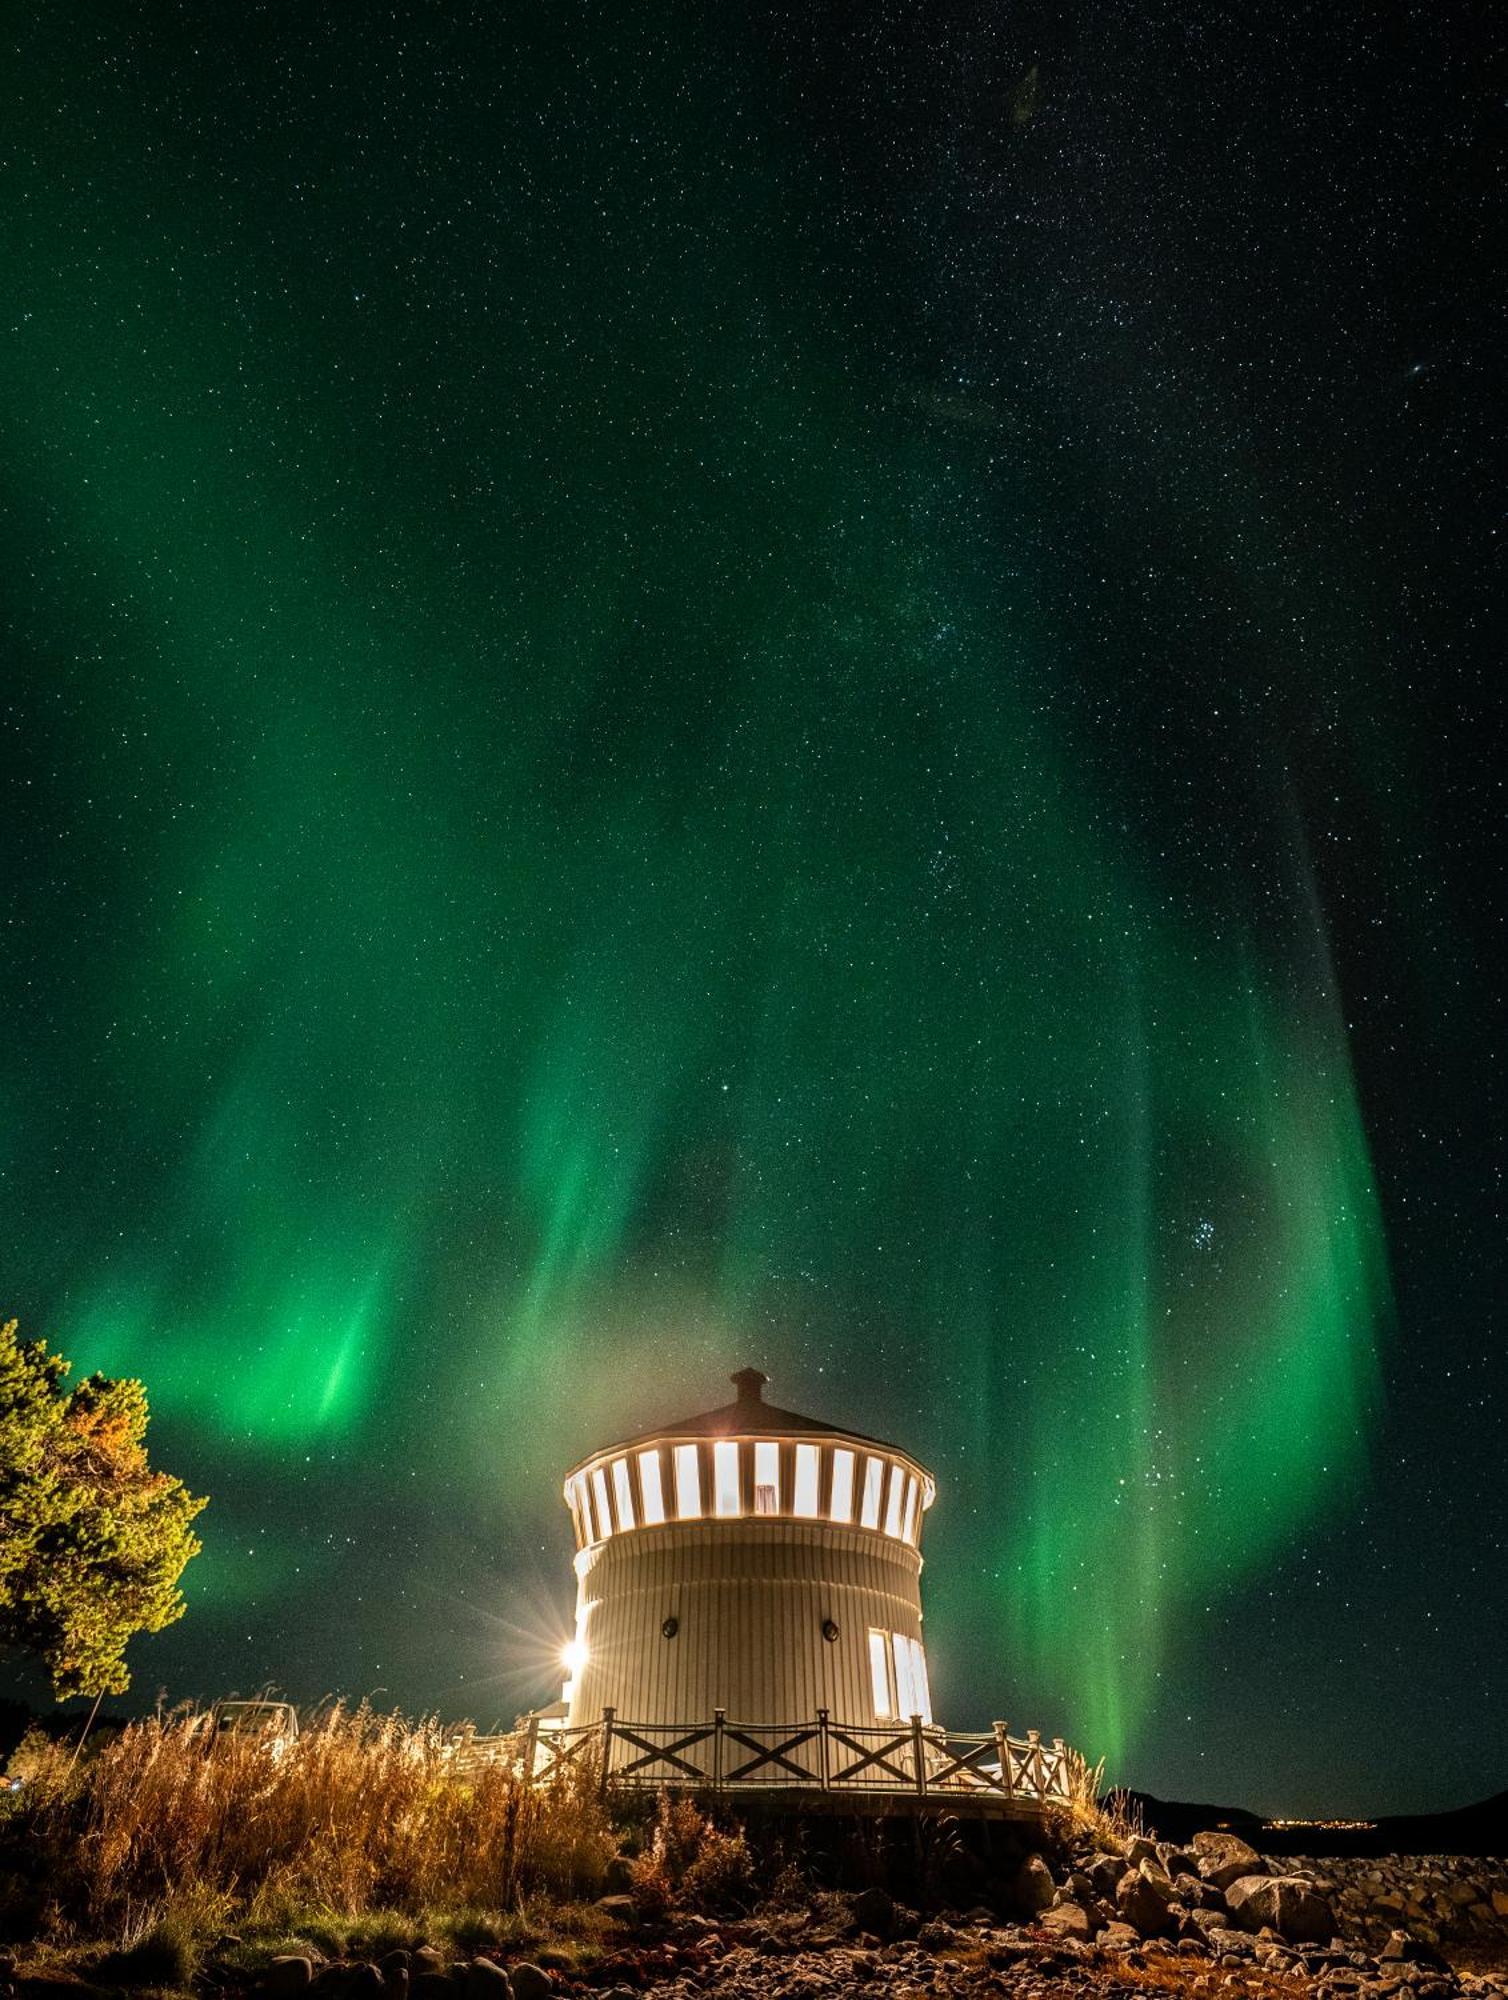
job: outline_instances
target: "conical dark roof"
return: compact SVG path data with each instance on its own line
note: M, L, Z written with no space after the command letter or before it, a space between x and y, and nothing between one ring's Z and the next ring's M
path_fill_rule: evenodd
M668 1436L727 1438L746 1436L825 1436L847 1438L895 1452L899 1449L845 1426L837 1425L765 1403L762 1392L768 1378L756 1368L743 1368L730 1377L738 1393L733 1402L671 1422L661 1424L622 1443L626 1448Z

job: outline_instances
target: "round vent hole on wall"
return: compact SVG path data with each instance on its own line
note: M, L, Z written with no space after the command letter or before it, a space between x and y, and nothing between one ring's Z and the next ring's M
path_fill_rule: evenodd
M679 1620L674 1614L665 1618L661 1627L662 1636L668 1640L675 1638L679 1629Z
M821 1630L823 1639L829 1643L835 1643L839 1637L839 1627L831 1617L823 1619Z

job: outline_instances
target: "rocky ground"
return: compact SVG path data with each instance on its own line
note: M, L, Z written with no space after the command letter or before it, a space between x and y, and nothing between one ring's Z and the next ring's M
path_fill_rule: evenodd
M1088 1846L1056 1858L1028 1857L1004 1891L1014 1919L985 1908L923 1917L877 1889L816 1893L808 1903L722 1919L675 1913L650 1922L627 1893L598 1904L601 1944L587 1962L578 1951L539 1949L506 1965L499 1954L455 1958L432 1946L388 1952L379 1963L324 1962L315 1953L284 1953L265 1967L249 1989L261 2000L554 2000L572 1995L604 2000L703 2000L848 2000L848 1996L953 2000L1008 1993L1016 2000L1065 2000L1080 1993L1104 2000L1494 2000L1508 2000L1508 1863L1447 1857L1374 1861L1287 1860L1270 1865L1235 1836L1210 1832L1181 1847L1137 1837L1116 1853ZM13 2000L95 2000L89 1984L12 1977ZM211 1965L205 1983L225 1995L248 1992L245 1974L216 1979ZM8 1983L0 1963L0 2000Z

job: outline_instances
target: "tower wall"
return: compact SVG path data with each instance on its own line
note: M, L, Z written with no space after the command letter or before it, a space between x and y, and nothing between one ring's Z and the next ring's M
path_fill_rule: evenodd
M889 1719L877 1714L870 1631L921 1648L920 1555L910 1544L870 1530L818 1522L749 1517L668 1524L613 1536L578 1552L578 1633L586 1655L571 1687L570 1723L595 1722L607 1706L627 1723L706 1723L721 1708L733 1722L788 1724L813 1720L823 1707L837 1724L874 1726ZM924 1678L906 1683L892 1665L890 1703L900 1720L915 1708L929 1713ZM824 1620L837 1626L836 1639L823 1638ZM665 1637L665 1621L675 1620L674 1636Z

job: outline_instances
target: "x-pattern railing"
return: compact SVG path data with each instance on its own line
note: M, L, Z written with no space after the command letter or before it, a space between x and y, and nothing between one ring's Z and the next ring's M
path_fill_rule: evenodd
M679 1786L720 1792L778 1786L873 1794L993 1795L1008 1800L1066 1803L1083 1780L1083 1760L1058 1738L1045 1745L1036 1730L1017 1740L999 1723L989 1733L952 1732L914 1718L906 1725L873 1726L838 1723L822 1710L814 1721L783 1725L736 1722L718 1710L710 1723L625 1723L609 1708L598 1722L564 1729L532 1716L520 1737L495 1740L522 1774L542 1783L595 1766L599 1781L615 1787Z

